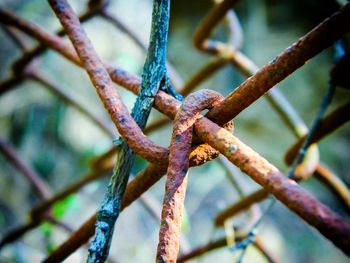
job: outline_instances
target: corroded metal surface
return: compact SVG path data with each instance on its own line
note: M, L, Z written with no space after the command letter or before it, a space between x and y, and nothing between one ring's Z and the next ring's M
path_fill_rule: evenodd
M193 126L200 116L202 110L211 108L224 98L221 95L213 91L207 90L202 90L193 93L186 98L183 103L175 118L171 143L170 148L170 153L165 192L163 203L162 215L157 252L156 262L162 262L175 263L176 261L179 249L180 231L184 206L184 202L187 183L187 176L189 165L189 156L191 147L193 132Z
M88 40L81 37L81 33L76 16L62 5L55 7L59 12L61 20L65 21L70 38L79 54L80 58L70 44L65 43L61 38L50 34L36 25L18 17L0 8L0 22L6 25L14 26L40 41L42 45L52 48L77 65L86 69L100 97L122 135L133 150L147 160L158 165L150 165L134 180L129 184L121 204L123 208L135 200L161 178L165 171L169 153L168 149L158 146L147 138L133 121L112 85L111 80L137 94L140 90L141 79L121 68L102 63L93 53L93 49ZM195 125L195 130L199 138L210 143L214 148L206 144L202 144L198 138L193 138L192 152L187 160L179 158L178 162L184 162L186 170L189 165L199 165L216 157L218 153L217 148L242 170L264 187L265 193L270 192L290 209L316 228L345 252L349 254L349 224L343 220L300 188L295 182L286 178L272 165L228 132L220 128L206 118L201 118ZM279 55L275 60L265 66L233 92L221 103L208 113L208 117L221 125L230 120L256 100L278 82L282 80L349 30L350 4L347 4L338 12L317 27ZM221 47L212 41L206 39L228 10L236 1L232 0L225 0L212 10L196 34L194 41L196 46L208 52L212 52ZM56 262L63 259L80 246L94 233L95 216L89 219L82 227L49 258L47 262ZM155 98L155 108L174 120L181 104L175 99L164 92L159 90ZM332 74L333 81L338 85L348 84L346 78L348 61L348 57L343 60L333 69ZM343 110L341 114L325 125L324 134L330 133L342 123L348 120L348 104ZM6 92L25 79L19 69L13 77L0 84L0 93ZM227 63L227 56L213 63L211 70L207 74ZM29 56L26 63L41 52L35 50L25 54L24 59ZM100 11L101 6L91 8L91 13L87 12L87 19ZM186 146L186 154L191 150L191 140ZM178 202L182 202L184 190L183 185ZM172 254L176 254L178 244L173 244ZM180 169L173 169L174 174L180 173ZM178 238L176 231L170 236ZM181 204L174 209L180 212ZM178 230L179 219L175 223ZM229 130L231 125L224 126ZM185 184L180 180L180 186ZM311 172L305 173L308 177ZM308 170L313 171L314 166ZM188 137L185 132L184 138ZM299 148L295 146L295 151Z
M281 173L278 169L263 158L253 150L231 134L217 125L203 118L196 122L195 129L201 130L200 138L208 143L217 149L244 172L280 201L292 211L298 215L309 224L314 227L322 234L331 241L345 253L350 255L350 223L344 220L338 215L322 203L318 201L299 186L295 181L288 178Z
M207 116L215 122L219 124L225 123L233 118L263 95L276 84L281 81L297 69L302 66L310 59L332 44L337 39L350 30L350 4L346 4L343 8L325 20L291 46L286 49L272 61L263 67L253 76L249 78L230 94L227 97L224 101L210 111Z

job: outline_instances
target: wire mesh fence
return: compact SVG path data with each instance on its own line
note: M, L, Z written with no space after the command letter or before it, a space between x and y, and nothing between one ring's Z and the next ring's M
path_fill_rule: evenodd
M350 252L350 223L297 184L314 176L324 182L346 209L350 207L350 195L347 185L323 164L317 143L349 120L350 105L348 101L325 116L325 111L337 89L349 87L349 57L340 39L350 30L350 4L344 5L260 69L242 52L243 32L236 14L233 10L237 1L230 0L218 1L203 19L194 34L193 41L195 47L202 52L210 55L209 61L185 82L175 68L166 58L167 26L169 13L167 0L154 0L152 30L148 51L146 43L116 15L109 11L109 1L89 1L85 12L78 17L66 1L52 0L50 4L63 28L54 35L42 27L3 8L0 9L0 21L6 34L22 52L22 56L11 64L12 76L0 82L0 95L7 93L22 83L30 80L45 87L62 101L82 114L115 143L108 151L92 159L84 176L55 193L48 184L20 155L5 139L1 139L0 148L5 157L21 172L36 192L40 201L31 208L28 222L6 233L1 240L0 247L10 244L47 221L70 232L68 239L46 256L45 262L58 262L65 259L95 236L89 250L89 262L101 262L106 260L113 232L118 233L118 227L114 231L114 222L125 208L138 199L161 226L157 258L161 262L182 262L207 253L220 247L228 247L239 254L237 261L241 261L248 246L255 246L269 262L278 261L256 231L256 226L267 211L261 212L257 203L269 197L278 200L346 254ZM261 186L260 190L246 196L233 177L229 177L241 199L219 212L212 220L216 228L224 227L226 235L197 249L186 249L187 240L180 240L188 167L201 165L217 158L225 169L232 173L231 162ZM287 176L253 149L236 137L231 121L263 96L297 139L285 154L285 164L292 167ZM330 70L329 83L331 92L320 108L310 132L295 108L279 90L276 85L325 49L333 45L337 46L336 63ZM102 61L96 53L81 25L95 17L100 17L127 35L147 56L142 78L122 68ZM51 49L88 73L92 83L111 120L107 121L46 77L37 62L47 49ZM99 212L95 213L78 228L74 230L54 216L52 207L58 202L104 176L114 174ZM228 64L248 78L226 97L209 90L194 91L198 86L218 73ZM174 119L174 130L170 148L158 145L147 136L169 124ZM162 216L159 211L160 203L155 202L154 197L144 194L166 174L167 179ZM114 83L138 95L131 115L125 105L125 97L120 95ZM129 176L136 153L149 164L130 181ZM243 227L232 226L232 218L240 212L247 212L249 220ZM213 34L217 25L224 23L228 41L216 40ZM146 126L146 122L152 106L164 115ZM39 42L36 47L29 47L23 33ZM204 109L209 109L204 118L197 115ZM70 41L62 39L66 33ZM114 124L118 132L112 127L110 121Z

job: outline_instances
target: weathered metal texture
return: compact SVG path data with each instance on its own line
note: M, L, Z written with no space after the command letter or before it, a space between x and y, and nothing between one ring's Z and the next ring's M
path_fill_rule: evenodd
M158 181L166 172L167 166L163 166L149 165L132 180L128 185L125 192L121 205L122 210L133 202L138 198ZM78 229L56 250L48 257L46 262L53 262L62 261L82 245L87 242L90 237L94 234L94 229L96 221L96 214L94 214ZM205 157L207 154L190 153L190 166L195 166L204 161L208 161ZM195 151L199 151L201 152L199 148L203 146L195 147ZM210 155L214 153L211 151ZM208 148L204 149L208 151ZM83 231L85 233L80 233Z
M250 148L244 144L230 133L221 128L217 125L202 118L196 122L194 129L202 132L198 135L201 139L220 151L224 155L234 164L238 167L266 190L274 196L292 211L298 215L341 249L345 254L350 255L350 223L344 220L322 203L318 201L304 190L293 180L289 179L285 176L275 167Z
M185 195L187 183L187 174L189 166L189 156L191 148L193 132L193 125L200 116L202 110L211 108L224 98L216 92L208 90L201 90L190 94L184 101L175 118L171 143L170 148L170 153L165 192L163 203L162 215L157 252L156 262L176 262L179 249L180 231L182 219Z
M141 129L129 113L126 107L123 103L117 91L113 86L111 79L107 71L95 52L91 43L82 30L78 19L71 8L64 4L64 1L49 1L56 14L60 20L75 48L101 100L122 137L133 150L147 160L153 163L164 163L168 158L168 150L155 144L147 137L143 133Z
M312 143L315 143L331 133L337 129L350 120L350 102L336 109L325 117L320 123L319 127L316 132L312 140ZM294 145L290 147L285 156L285 161L287 164L291 164L296 156L297 156L298 152L302 146L306 136L298 140Z
M93 82L99 95L102 98L106 108L109 112L113 121L119 125L118 131L119 131L128 144L134 151L145 159L153 163L164 164L168 159L169 150L165 148L157 145L145 136L130 115L120 99L119 95L106 76L104 68L107 70L111 78L115 83L127 88L134 93L138 94L141 82L140 78L130 73L119 67L109 65L105 63L101 66L101 61L94 60L90 61L85 57L89 65L90 74L98 75ZM15 15L0 8L0 22L10 25L16 26L56 51L77 65L82 67L82 65L72 46L62 41L60 37L50 34L34 24L16 16ZM158 91L155 100L155 105L158 110L173 119L180 104L175 98L174 98L162 91ZM208 146L200 146L204 151L200 152L200 157L195 156L191 157L195 163L199 164L217 157L217 151ZM91 48L88 48L87 54L84 50L86 46L85 41L84 44L79 44L80 51L91 56ZM77 34L74 38L79 38L82 36ZM75 16L75 23L79 22ZM206 158L204 152L208 153ZM120 128L125 132L120 132ZM91 71L99 71L93 73ZM111 96L109 100L107 96ZM6 84L6 91L8 90Z
M272 61L263 67L253 76L245 81L234 91L228 95L224 101L214 108L208 113L207 117L217 123L222 124L233 118L263 95L276 84L281 81L297 69L303 65L310 59L332 44L337 39L350 30L350 2L338 11L318 25L311 31L279 55Z
M241 29L239 21L232 10L228 10L230 4L234 4L234 1L219 1L196 31L194 38L194 42L197 48L203 51L214 55L219 59L229 62L245 76L249 78L250 77L259 71L259 68L247 57L239 51L240 48L243 41ZM275 88L266 93L265 97L269 103L279 115L284 122L294 133L298 137L304 136L307 131L307 127L289 102L278 89L276 85ZM318 150L316 145L314 145L307 150L307 157L298 165L296 175L299 179L301 178L305 179L311 176L318 164L319 158ZM209 39L210 35L217 26L220 19L220 15L226 20L229 31L228 35L238 40L227 43ZM209 68L209 69L216 65L215 64ZM207 72L211 73L212 71Z
M327 35L327 30L320 29L320 25L317 30L320 30L320 35L323 35L324 38L320 37L316 37L316 42L315 43L311 42L315 40L309 39L311 41L309 46L305 49L305 45L300 45L298 48L302 51L298 52L295 52L295 50L291 49L290 52L299 58L300 55L300 59L298 59L298 61L302 60L306 61L308 58L305 59L305 54L308 53L308 48L313 48L313 45L316 44L317 41L320 42L320 45L328 45L330 41L334 40L334 34ZM115 72L116 78L119 78L119 82L124 86L124 85L131 90L132 90L136 93L138 90L137 78L131 77L129 78L124 76L125 71L121 70L122 71L117 71L112 68L112 67L108 70L111 74L112 71ZM334 22L332 30L337 29L336 31L340 31L338 29L339 27L343 27L347 24L345 20L345 24L344 22L344 13L348 18L348 15L349 11L343 11L345 10L349 10L349 5L346 5L342 11L341 19L339 19L339 16L336 20L333 16L332 22ZM281 66L279 74L285 74L285 70L284 65L282 62L280 66ZM176 108L177 104L172 104L172 106L170 107ZM302 65L303 63L299 64L294 67L296 68ZM322 48L320 49L318 48L317 52L321 52ZM163 107L165 112L166 111L170 112L169 111ZM281 61L281 59L280 58L275 61ZM264 78L262 76L262 82L264 82ZM160 100L160 104L163 104L162 100ZM240 165L245 166L244 162ZM288 69L287 71L289 72L287 75L291 73ZM284 53L281 57L285 56L285 54ZM213 123L207 122L211 125ZM247 84L248 86L253 84ZM161 92L157 94L162 94L162 92ZM329 27L329 20L328 22L327 21ZM310 37L311 32L308 36ZM333 40L330 40L331 37ZM326 23L322 25L324 26ZM39 37L43 37L41 36L39 35ZM308 54L306 57L310 55ZM201 133L199 130L199 134ZM319 45L316 46L319 47ZM129 76L131 75L130 73Z
M344 182L323 165L322 164L318 164L314 173L314 176L326 184L324 185L329 188L335 195L339 200L339 201L344 203L346 209L350 211L350 191ZM215 218L215 224L218 226L223 226L224 222L228 219L250 208L254 204L262 201L270 195L265 189L261 189L246 196L237 202L229 206L217 214ZM294 179L297 181L309 179L306 177L298 177Z
M331 18L327 19L289 48L283 52L272 62L264 66L259 72L258 76L254 75L254 77L250 78L239 87L245 86L245 88L239 88L242 92L244 96L238 101L233 102L233 98L239 97L236 93L238 89L229 95L229 101L238 105L250 94L254 94L258 81L258 77L264 87L268 87L267 90L305 63L310 58L320 52L331 44L349 29L348 23L345 22L350 16L349 14L350 4L347 4L338 12L334 14ZM32 23L20 21L19 24L15 22L21 18L12 19L8 12L1 11L0 21L7 23L11 20L11 25L21 28L26 32L32 33L31 35L52 48L67 58L74 56L74 51L71 46L65 43L59 38L43 32L39 33L29 31L34 28ZM114 82L137 94L139 90L140 78L118 67L105 64L106 67L111 77ZM217 106L206 115L211 119L213 119L219 123L225 123L226 119L231 119L237 115L243 108L236 112L223 109L220 112ZM160 111L170 116L168 107L176 108L178 105L174 104L178 101L168 96L172 99L164 101L163 95L168 95L160 90L156 96L155 107ZM272 68L276 68L281 79L273 78L274 84L270 85L272 81L271 75L275 75L269 71ZM44 31L40 28L35 26L35 30ZM79 63L76 59L71 59L72 62ZM301 62L294 65L293 60ZM293 65L289 65L286 61L290 61ZM64 45L63 49L57 48ZM275 65L278 61L278 67Z

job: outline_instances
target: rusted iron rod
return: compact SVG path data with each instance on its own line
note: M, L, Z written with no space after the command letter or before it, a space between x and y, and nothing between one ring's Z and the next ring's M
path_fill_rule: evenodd
M94 227L94 221L91 217L89 221L88 221L77 231L55 252L53 254L52 258L56 259L55 256L61 260L68 256L84 243L86 242L90 236L86 235L82 236L77 233L83 230L89 229ZM124 199L127 200L129 204L134 197L130 198L128 197L133 195L131 194L136 191L141 196L142 192L148 190L144 186L147 185L151 186L158 180L160 179L161 175L159 175L154 178L152 178L152 182L150 184L146 181L152 173L158 171L158 169L154 169L156 170L144 174L148 174L149 176L137 177L131 182L134 186L128 185ZM246 169L250 167L249 159L247 156L246 159L238 160L235 164L242 169L243 166L245 172L249 175ZM257 196L262 199L266 195L266 191L262 190L261 189L261 193L257 193ZM264 164L268 164L268 165L273 172L275 168L272 169L272 165L267 163L267 160L262 159ZM211 123L210 121L203 117L200 122ZM248 172L260 173L254 167ZM201 135L200 126L196 132ZM176 112L176 107L172 109ZM257 159L261 161L261 156ZM255 201L255 198L251 198L251 200ZM143 189L139 188L140 186L144 187ZM233 150L237 147L233 147L232 151ZM81 238L77 241L78 237ZM169 98L173 99L169 95ZM284 176L281 173L280 176ZM69 250L65 250L68 248L69 246ZM163 96L168 96L166 94ZM205 124L201 126L206 126ZM264 173L266 171L263 169ZM253 154L256 156L256 153ZM304 204L304 206L308 204ZM240 161L240 163L237 162ZM130 189L130 191L127 190Z
M292 54L291 61L295 58L301 63L301 61L305 62L310 58L320 52L331 44L349 29L348 23L344 22L349 15L350 4L347 4L338 12L331 17L327 19L289 48L283 52L274 60L280 64L277 68L274 63L268 64L259 70L259 78L263 79L258 83L264 83L264 87L268 84L269 89L279 81L270 85L270 78L268 82L262 81L270 75L276 75L270 70L279 68L279 73L283 73L285 77L289 74L291 69L295 70L304 64L293 65L293 67L288 64L290 54ZM58 52L76 64L80 65L79 61L74 51L71 46L65 43L59 38L46 33L40 28L6 11L0 9L0 22L9 23L23 30ZM140 78L120 68L105 64L106 67L113 81L136 94L138 93L141 81ZM169 111L168 107L179 107L175 103L175 99L163 98L165 93L160 90L156 97L155 107L161 112L167 115L168 117L173 118L171 111ZM226 119L231 119L238 114L231 111L228 113L224 110L219 112L217 108L213 114L213 109L209 112L208 117L213 119L219 123L224 123ZM247 87L243 89L253 89L257 83L257 78L254 74L254 77L249 79L240 86ZM335 35L333 34L327 35L327 31L342 31ZM313 50L313 45L320 47ZM37 30L40 32L32 32L32 30ZM63 46L65 47L62 49L58 47ZM232 97L233 93L229 96Z
M249 79L241 85L245 89L253 90L254 97L256 97L255 87L258 82L264 83L264 87L270 88L283 78L279 79L273 78L274 83L271 83L270 75L277 76L270 70L279 68L279 77L285 77L301 66L309 59L330 45L349 29L348 23L343 21L349 18L349 14L350 4L347 4L331 17L327 19L316 27L310 32L289 48L283 52L275 59L273 63L268 64L259 70L258 76L254 75L254 77ZM49 34L45 34L41 28L35 27L27 20L24 24L24 20L0 9L0 22L5 23L11 23L14 27L22 28L36 38L69 59L76 64L80 65L79 61L74 51L71 46L65 43L60 39ZM118 67L105 64L106 67L113 81L136 94L138 93L141 80L136 76ZM160 90L156 97L155 107L161 112L174 119L174 117L168 107L178 107L175 99L163 98L166 94ZM209 112L208 117L213 119L219 123L223 123L228 119L234 118L239 112L231 111L222 109L222 111L216 107ZM235 90L229 97L229 101L232 101L231 97L238 97L238 93L233 96L233 93L239 92ZM292 62L296 57L299 63L294 65ZM34 28L41 31L39 33L31 32ZM249 94L248 90L242 95ZM278 61L278 67L274 66ZM293 64L289 66L288 61ZM270 81L259 81L266 79ZM58 46L65 46L62 49ZM225 104L228 102L225 99ZM330 30L332 33L328 34Z
M108 87L107 89L101 88L96 89L111 117L114 122L120 130L123 137L134 151L145 159L153 163L163 164L167 162L169 153L168 149L157 145L144 135L142 131L130 115L121 100L118 93L107 76L104 73L104 78L94 78L94 85L98 87ZM43 42L59 53L79 66L82 66L81 62L73 48L69 44L62 41L59 37L49 34L39 27L0 8L0 22L9 23L16 26L32 36ZM105 64L104 67L99 62L99 74L104 71L105 66L112 80L119 85L126 85L126 87L136 94L138 94L141 81L139 77L133 75L120 68ZM176 112L180 105L178 101L164 92L159 90L155 98L155 106L163 113L174 119ZM207 156L213 153L213 149L205 149ZM198 156L198 159L204 160L209 157L204 155ZM91 62L89 66L90 73L94 70ZM117 111L113 108L118 107Z
M325 186L331 190L341 202L343 202L347 210L350 211L350 191L344 182L323 165L322 164L318 164L314 173L314 177L315 175L320 181L325 183ZM215 218L215 222L216 226L223 226L224 222L229 218L234 216L246 210L250 207L256 203L260 202L267 198L269 194L266 190L260 189L246 196L237 202L229 206L225 209L218 213ZM306 178L299 178L302 179L308 179Z
M53 10L60 21L73 45L99 96L115 125L122 136L123 140L120 145L120 154L118 155L113 175L98 213L97 218L95 235L89 248L88 262L104 262L107 258L113 234L114 225L120 213L120 207L134 159L134 154L131 149L132 140L136 144L142 144L142 137L147 140L147 138L142 132L145 126L154 101L154 97L160 88L165 84L169 89L165 65L167 37L170 8L168 0L155 1L152 16L152 26L149 50L144 67L141 88L133 109L131 116L122 101L117 91L113 88L112 81L106 69L94 50L93 46L82 28L78 19L67 1L63 0L50 0L49 2ZM153 158L158 154L163 155L163 160L167 159L167 149L154 145L163 152L153 152ZM148 151L150 145L145 145L144 151Z
M182 88L179 92L184 96L188 95L191 92L197 87L204 81L209 78L220 69L229 63L227 59L218 57L210 61L197 71L194 75L190 77L190 79L185 82ZM166 117L162 117L157 120L149 125L146 129L145 132L146 134L154 131L170 123L172 121L168 118Z
M350 30L350 3L348 3L337 12L325 20L291 46L284 51L273 60L260 69L256 74L244 82L236 89L221 103L210 111L207 116L216 123L222 124L233 118L267 92L271 88L303 65L310 59L332 44L343 35Z
M275 167L230 133L204 118L202 118L195 123L195 131L201 131L198 135L204 141L208 143L218 150L243 171L291 210L302 218L309 224L314 227L323 235L341 249L345 254L350 255L350 223L344 220L322 203L318 201L304 190L294 181L285 176Z
M191 148L193 132L193 125L200 116L200 112L205 109L212 107L224 98L216 92L208 90L202 90L190 94L184 101L175 118L171 143L170 148L169 164L167 172L166 188L163 201L163 205L161 223L159 234L159 241L157 251L156 262L162 262L175 263L179 250L180 232L184 206L184 202L187 183L189 164L189 157Z

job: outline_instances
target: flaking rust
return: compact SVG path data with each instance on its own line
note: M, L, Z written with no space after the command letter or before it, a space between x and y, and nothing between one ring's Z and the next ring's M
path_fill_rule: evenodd
M200 116L201 111L212 107L223 99L221 95L213 91L207 90L201 90L188 96L183 103L175 118L170 150L169 166L168 167L165 193L163 203L162 215L157 252L156 262L160 262L175 263L178 255L179 248L180 232L184 206L184 202L187 183L187 173L189 166L189 157L191 149L193 130L193 126Z

